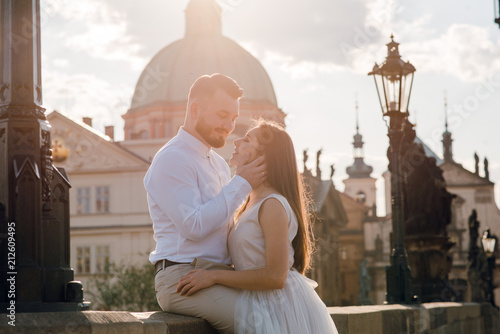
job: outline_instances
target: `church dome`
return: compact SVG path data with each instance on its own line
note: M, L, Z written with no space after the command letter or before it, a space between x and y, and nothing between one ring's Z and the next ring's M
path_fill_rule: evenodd
M258 60L235 42L222 35L221 22L221 9L214 0L191 0L186 9L186 28L185 37L165 47L155 55L142 73L137 83L128 114L156 105L186 103L190 86L196 79L202 75L217 73L225 74L237 81L244 91L241 104L252 104L277 106L276 96L269 76Z

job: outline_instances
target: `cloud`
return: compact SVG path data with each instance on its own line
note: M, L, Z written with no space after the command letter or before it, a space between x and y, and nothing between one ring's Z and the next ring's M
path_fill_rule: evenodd
M356 0L347 2L336 0L314 0L310 1L292 0L276 0L266 4L265 11L258 1L238 1L237 6L225 14L223 26L230 25L232 29L229 33L252 47L253 52L264 56L263 62L275 63L281 61L281 70L293 78L310 78L321 72L318 68L329 71L347 70L356 74L365 74L370 70L374 63L383 61L387 53L385 46L390 40L391 33L395 33L395 40L402 43L402 57L414 64L419 72L431 72L451 75L467 82L477 82L484 79L487 74L500 69L500 61L497 56L500 51L500 46L490 34L488 28L469 23L443 22L450 14L444 12L447 6L438 6L432 13L428 5L404 2L400 0ZM258 24L254 19L259 17Z
M52 60L52 64L57 67L64 67L64 68L68 67L69 63L69 60L64 58L57 58Z
M328 74L332 73L336 70L341 70L342 68L332 63L322 62L302 61L296 62L293 56L287 56L275 52L269 51L266 52L263 61L263 65L271 67L278 66L283 71L289 74L292 79L302 79L314 77L318 73Z
M268 51L288 56L293 54L293 61L299 63L303 62L332 63L338 64L345 63L345 59L339 47L341 41L351 41L356 32L349 28L353 26L363 26L367 10L362 0L345 1L335 0L316 0L312 1L294 0L278 0L266 2L263 10L261 1L246 1L242 2L239 6L224 16L223 27L232 27L227 35L238 41L251 42L260 47L259 54ZM346 15L346 13L356 13L356 15Z
M60 18L67 22L71 22L73 30L80 26L83 32L72 33L60 32L58 37L62 38L65 46L73 51L80 52L84 52L95 58L100 59L113 61L118 60L128 62L133 70L137 70L141 69L145 66L147 59L138 55L142 47L141 44L135 41L128 30L128 20L124 12L116 9L106 2L94 0L79 1L51 0L41 9L45 16L45 22L49 23L52 19Z
M123 121L120 116L128 109L133 88L126 85L115 85L92 74L68 74L57 70L55 71L47 68L43 68L44 100L44 106L48 111L57 110L61 111L77 119L84 117L90 117L94 120L93 125L96 129L103 132L105 125L115 125L116 140L123 136Z
M500 52L500 44L492 42L487 28L466 24L453 24L441 35L429 40L423 41L413 42L405 44L405 48L411 57L411 61L419 71L437 72L443 74L450 74L466 82L480 82L484 80L494 72L500 70L500 61L497 56Z

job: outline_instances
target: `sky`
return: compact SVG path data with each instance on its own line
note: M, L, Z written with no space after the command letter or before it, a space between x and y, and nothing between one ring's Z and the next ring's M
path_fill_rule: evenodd
M446 95L448 106L449 130L452 134L454 159L470 171L474 171L474 152L480 156L480 175L484 175L483 158L488 157L490 178L495 184L496 203L500 205L500 30L494 21L493 0L445 0L438 1L424 0L216 0L223 9L223 34L240 44L261 62L272 80L279 107L287 114L286 126L294 142L298 160L302 161L302 151L307 148L310 157L315 157L317 150L322 149L320 165L324 178L329 176L331 163L335 166L334 184L340 191L344 189L345 170L353 161L352 137L355 133L355 100L359 107L359 127L365 143L365 162L374 168L373 177L379 178L387 168L388 137L373 79L367 75L375 63L382 64L387 54L386 44L393 33L403 60L412 62L416 69L409 107L411 121L416 124L417 136L442 157L441 137L444 130L444 100ZM136 83L143 69L158 51L184 36L185 20L184 13L188 0L91 0L81 1L59 0L41 0L43 106L49 111L57 110L79 121L84 116L92 117L95 128L103 132L106 125L115 125L115 140L123 139L123 116L129 108ZM377 181L379 213L384 213L382 183ZM309 158L308 167L315 171L315 158Z

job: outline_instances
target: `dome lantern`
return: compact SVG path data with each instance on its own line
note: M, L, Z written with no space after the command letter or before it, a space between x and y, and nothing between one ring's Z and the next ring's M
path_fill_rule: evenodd
M185 36L186 38L198 35L222 35L221 8L214 0L190 0L185 11L186 19Z

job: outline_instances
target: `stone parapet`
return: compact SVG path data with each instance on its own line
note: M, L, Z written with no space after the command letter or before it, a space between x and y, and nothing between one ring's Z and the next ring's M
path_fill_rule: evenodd
M499 311L488 304L466 303L428 303L416 305L383 305L339 307L330 307L329 310L340 334L392 334L411 333L440 334L448 333L453 334L489 334L500 333ZM55 333L102 334L106 333L131 334L211 334L218 333L203 320L196 318L160 312L90 311L81 312L21 313L15 315L15 327L9 325L7 314L0 314L4 319L0 324L0 333Z
M438 302L412 305L384 305L337 307L330 307L329 310L340 334L357 334L361 333L380 334L410 334L414 333L437 334L449 333L454 334L489 334L500 333L499 311L489 304Z

